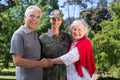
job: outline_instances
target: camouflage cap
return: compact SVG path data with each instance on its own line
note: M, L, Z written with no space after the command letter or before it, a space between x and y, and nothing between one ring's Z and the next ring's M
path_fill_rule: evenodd
M63 14L61 10L58 10L56 9L51 12L49 17L57 17L63 19L64 14Z

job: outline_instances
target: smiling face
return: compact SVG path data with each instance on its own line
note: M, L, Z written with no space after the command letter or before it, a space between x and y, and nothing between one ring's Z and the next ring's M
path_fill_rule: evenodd
M90 30L90 28L87 24L87 23L79 19L77 19L73 21L70 27L70 31L72 35L74 41L78 41L79 40L85 36L87 37Z
M57 17L51 17L50 19L51 27L57 29L59 29L62 23L62 19Z
M85 36L85 32L84 25L82 23L78 23L80 24L74 25L72 27L72 31L71 29L72 36L74 41L78 41L80 39L84 36Z
M33 8L32 10L31 8L27 14L26 13L24 17L25 23L25 27L26 27L31 30L34 30L36 28L40 21L40 11L36 9Z

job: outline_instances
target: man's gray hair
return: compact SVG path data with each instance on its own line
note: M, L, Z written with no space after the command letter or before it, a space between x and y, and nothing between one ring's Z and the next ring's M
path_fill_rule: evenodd
M32 9L38 10L40 13L40 19L42 17L42 13L40 8L38 6L32 5L28 7L25 12L25 15L28 15L29 11Z

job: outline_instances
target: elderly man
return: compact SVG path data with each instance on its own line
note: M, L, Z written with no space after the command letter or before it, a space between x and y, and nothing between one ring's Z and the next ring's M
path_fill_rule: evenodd
M39 24L41 17L41 13L42 15L40 8L36 6L34 6L32 5L27 8L25 12L24 17L25 24L21 26L18 30L15 31L12 37L11 41L11 45L10 52L12 54L14 65L15 63L16 69L16 74L17 80L43 80L43 71L42 67L46 67L51 65L53 64L46 60L45 58L41 59L41 45L39 43L38 36L37 38L37 33L34 31L38 24Z

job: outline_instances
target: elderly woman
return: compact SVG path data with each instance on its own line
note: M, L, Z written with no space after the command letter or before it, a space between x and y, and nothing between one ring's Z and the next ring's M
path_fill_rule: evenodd
M67 80L94 80L93 77L94 72L96 71L96 67L94 61L94 56L92 50L92 45L89 38L87 37L89 30L89 29L88 25L84 22L80 20L76 20L71 24L71 28L70 28L73 39L72 43L71 44L70 49L68 53L60 57L52 59L49 59L55 64L62 64L64 63L67 67Z

